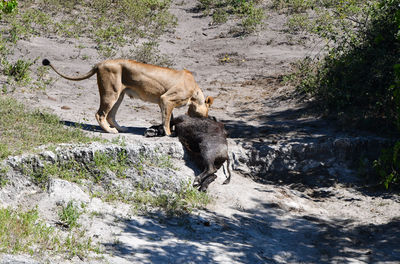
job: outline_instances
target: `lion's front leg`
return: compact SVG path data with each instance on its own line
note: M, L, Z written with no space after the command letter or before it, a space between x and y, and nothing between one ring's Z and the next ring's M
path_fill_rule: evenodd
M100 96L100 106L95 116L98 122L102 129L109 133L114 133L114 134L118 133L117 127L111 127L109 121L109 120L113 121L114 117L119 105L123 99L123 95L121 96L113 91L116 86L110 79L109 75L103 74L98 73L97 78ZM113 106L116 104L116 107ZM114 107L114 111L112 110Z
M172 103L169 101L167 97L163 95L161 98L160 106L162 117L162 122L164 130L166 135L170 136L171 134L170 124L172 113L174 107Z

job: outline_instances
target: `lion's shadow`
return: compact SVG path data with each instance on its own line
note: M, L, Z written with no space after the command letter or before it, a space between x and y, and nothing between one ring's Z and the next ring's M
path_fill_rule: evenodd
M87 131L93 132L106 133L100 126L96 125L89 124L63 120L64 121L61 121L62 124L69 127L73 127L81 129ZM122 133L126 133L140 135L144 135L147 129L146 127L128 127L127 126L128 130L124 132L119 132Z

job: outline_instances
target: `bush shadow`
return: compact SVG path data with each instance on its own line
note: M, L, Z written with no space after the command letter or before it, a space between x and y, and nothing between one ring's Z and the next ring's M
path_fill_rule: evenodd
M104 243L108 253L134 263L264 263L348 263L356 260L367 263L395 262L400 260L400 251L398 247L400 240L400 219L393 219L389 223L378 225L356 225L347 219L334 219L328 221L313 215L299 216L288 214L279 205L256 201L261 205L255 209L237 213L229 217L217 213L209 212L169 218L159 215L143 219L123 220L120 224L122 229L118 239L118 243Z
M374 160L378 158L382 148L391 142L370 132L348 129L344 129L333 120L328 119L315 112L314 104L299 103L297 106L289 109L273 111L257 116L257 122L253 123L242 121L254 118L256 110L245 110L233 113L239 120L221 120L229 134L229 138L251 150L246 166L253 168L250 177L254 180L261 183L284 184L299 190L307 188L320 188L333 186L338 183L353 186L367 195L383 195L378 187L380 180L372 166ZM267 99L264 104L274 103ZM376 191L369 190L372 186ZM275 105L269 105L270 109Z
M241 121L249 119L256 115L255 110L247 109L233 113L240 120L221 120L225 125L231 138L255 139L262 138L273 138L274 135L279 135L280 138L285 138L295 141L304 140L304 138L311 137L315 138L327 136L329 133L342 131L342 129L335 125L331 120L322 118L318 115L311 112L315 111L315 107L311 104L302 104L300 107L267 113L262 115L257 115L257 118L259 125L249 125L247 121Z

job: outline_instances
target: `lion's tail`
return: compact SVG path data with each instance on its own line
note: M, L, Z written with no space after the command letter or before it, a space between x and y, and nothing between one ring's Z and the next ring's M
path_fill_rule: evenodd
M94 75L96 72L97 74L97 66L93 67L89 72L84 75L79 76L75 77L73 77L67 76L61 73L52 65L48 59L44 59L42 62L43 65L46 66L50 66L57 74L66 79L74 81L78 81L87 79Z

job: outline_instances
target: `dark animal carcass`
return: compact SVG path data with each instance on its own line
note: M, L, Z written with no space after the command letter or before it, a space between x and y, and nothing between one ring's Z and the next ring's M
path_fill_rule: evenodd
M227 140L227 133L222 123L218 122L211 118L189 117L191 116L183 115L173 119L171 123L175 128L175 132L181 142L188 151L203 170L203 172L197 176L193 185L203 192L207 189L210 183L214 181L217 177L215 174L225 161L227 162L227 167L228 175L223 184L229 184L231 177L231 173L229 167L228 145Z

